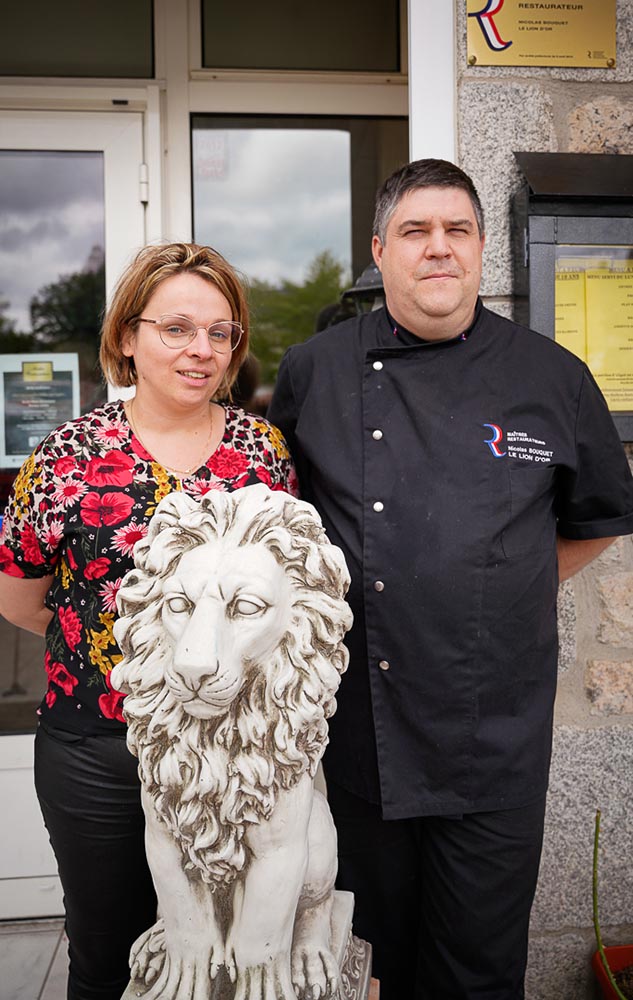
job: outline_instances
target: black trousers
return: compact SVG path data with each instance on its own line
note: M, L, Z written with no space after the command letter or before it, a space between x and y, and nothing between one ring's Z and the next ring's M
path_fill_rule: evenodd
M68 1000L119 1000L129 981L128 956L133 941L156 920L156 899L144 848L144 823L136 759L128 750L124 739L113 736L79 736L39 725L35 742L35 784L41 808L58 866L63 890L69 948Z
M328 797L339 836L339 887L355 893L354 933L373 945L373 975L380 979L382 1000L523 1000L529 918L536 885L543 835L545 799L519 809L465 815L461 818L429 817L385 822L378 807L355 796L328 780Z

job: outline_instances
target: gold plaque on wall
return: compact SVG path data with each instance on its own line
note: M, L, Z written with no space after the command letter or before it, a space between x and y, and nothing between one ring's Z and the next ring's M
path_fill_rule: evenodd
M510 66L538 66L614 68L616 64L616 0L513 0L467 0L467 51L469 65Z

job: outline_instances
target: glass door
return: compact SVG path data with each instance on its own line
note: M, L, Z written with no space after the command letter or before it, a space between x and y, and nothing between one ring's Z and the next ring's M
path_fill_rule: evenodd
M48 430L105 400L107 393L97 363L100 319L107 294L134 250L144 243L144 212L139 193L139 171L143 158L143 118L138 113L0 112L0 514L19 465ZM61 914L61 894L54 862L33 789L32 750L38 705L45 689L43 640L0 620L0 642L5 653L0 662L0 801L11 804L11 822L0 826L0 920Z

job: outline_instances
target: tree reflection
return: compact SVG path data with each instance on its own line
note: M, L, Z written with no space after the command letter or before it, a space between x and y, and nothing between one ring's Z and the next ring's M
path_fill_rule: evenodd
M4 354L9 353L27 353L34 350L33 339L30 334L23 333L16 331L15 322L5 314L11 305L8 300L0 298L0 353Z
M7 354L62 352L79 354L82 413L105 399L105 387L98 363L99 337L105 301L105 273L102 250L93 247L88 263L81 271L61 276L57 281L42 286L30 300L31 333L17 331L14 320L6 315L10 303L0 298L0 353ZM328 249L313 257L302 284L285 279L278 285L256 279L251 280L249 294L251 317L251 352L258 361L258 377L262 388L272 388L281 358L289 346L307 339L325 324L319 320L329 310L341 312L340 297L348 281L346 269Z
M30 300L31 332L17 331L15 321L6 315L10 303L6 299L0 300L0 354L55 353L70 353L78 355L80 378L80 403L82 413L105 400L106 390L98 363L100 327L105 303L105 267L102 247L93 247L85 267L80 271L61 276L57 281L42 286Z
M31 298L30 308L33 334L41 350L68 350L70 346L80 342L98 344L104 302L105 268L102 263L96 270L85 270L62 277L56 282L46 285Z
M338 302L345 286L345 269L330 251L326 250L316 255L308 267L306 279L302 285L284 279L279 287L257 279L251 280L249 297L251 312L251 350L260 363L260 379L263 387L273 387L281 358L289 346L307 339L318 330L318 317L323 308Z
M76 353L78 357L80 376L80 404L82 413L104 401L106 392L98 361L100 331L105 301L105 267L103 262L95 267L88 266L79 272L63 276L56 282L43 286L31 300L30 309L34 340L38 345L37 350L44 351Z

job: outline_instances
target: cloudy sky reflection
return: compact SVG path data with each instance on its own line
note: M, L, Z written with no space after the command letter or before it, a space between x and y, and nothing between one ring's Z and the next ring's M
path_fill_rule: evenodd
M13 151L1 150L0 155L0 299L10 302L5 316L15 321L19 332L28 332L31 328L29 309L30 299L45 285L57 281L60 277L84 269L94 245L104 246L104 207L103 154L89 152Z
M278 284L283 278L301 283L305 279L307 267L318 253L328 249L350 274L351 268L351 216L350 137L347 131L314 129L219 129L193 128L194 224L196 240L213 245L247 276Z
M350 137L348 131L323 129L195 129L193 133L194 221L196 240L213 245L247 275L277 284L284 279L302 283L308 266L317 254L327 250L351 273L351 214ZM94 246L105 247L103 156L98 152L30 151L0 150L0 300L10 303L4 315L14 321L20 332L30 332L29 302L35 293L61 277L84 269Z

